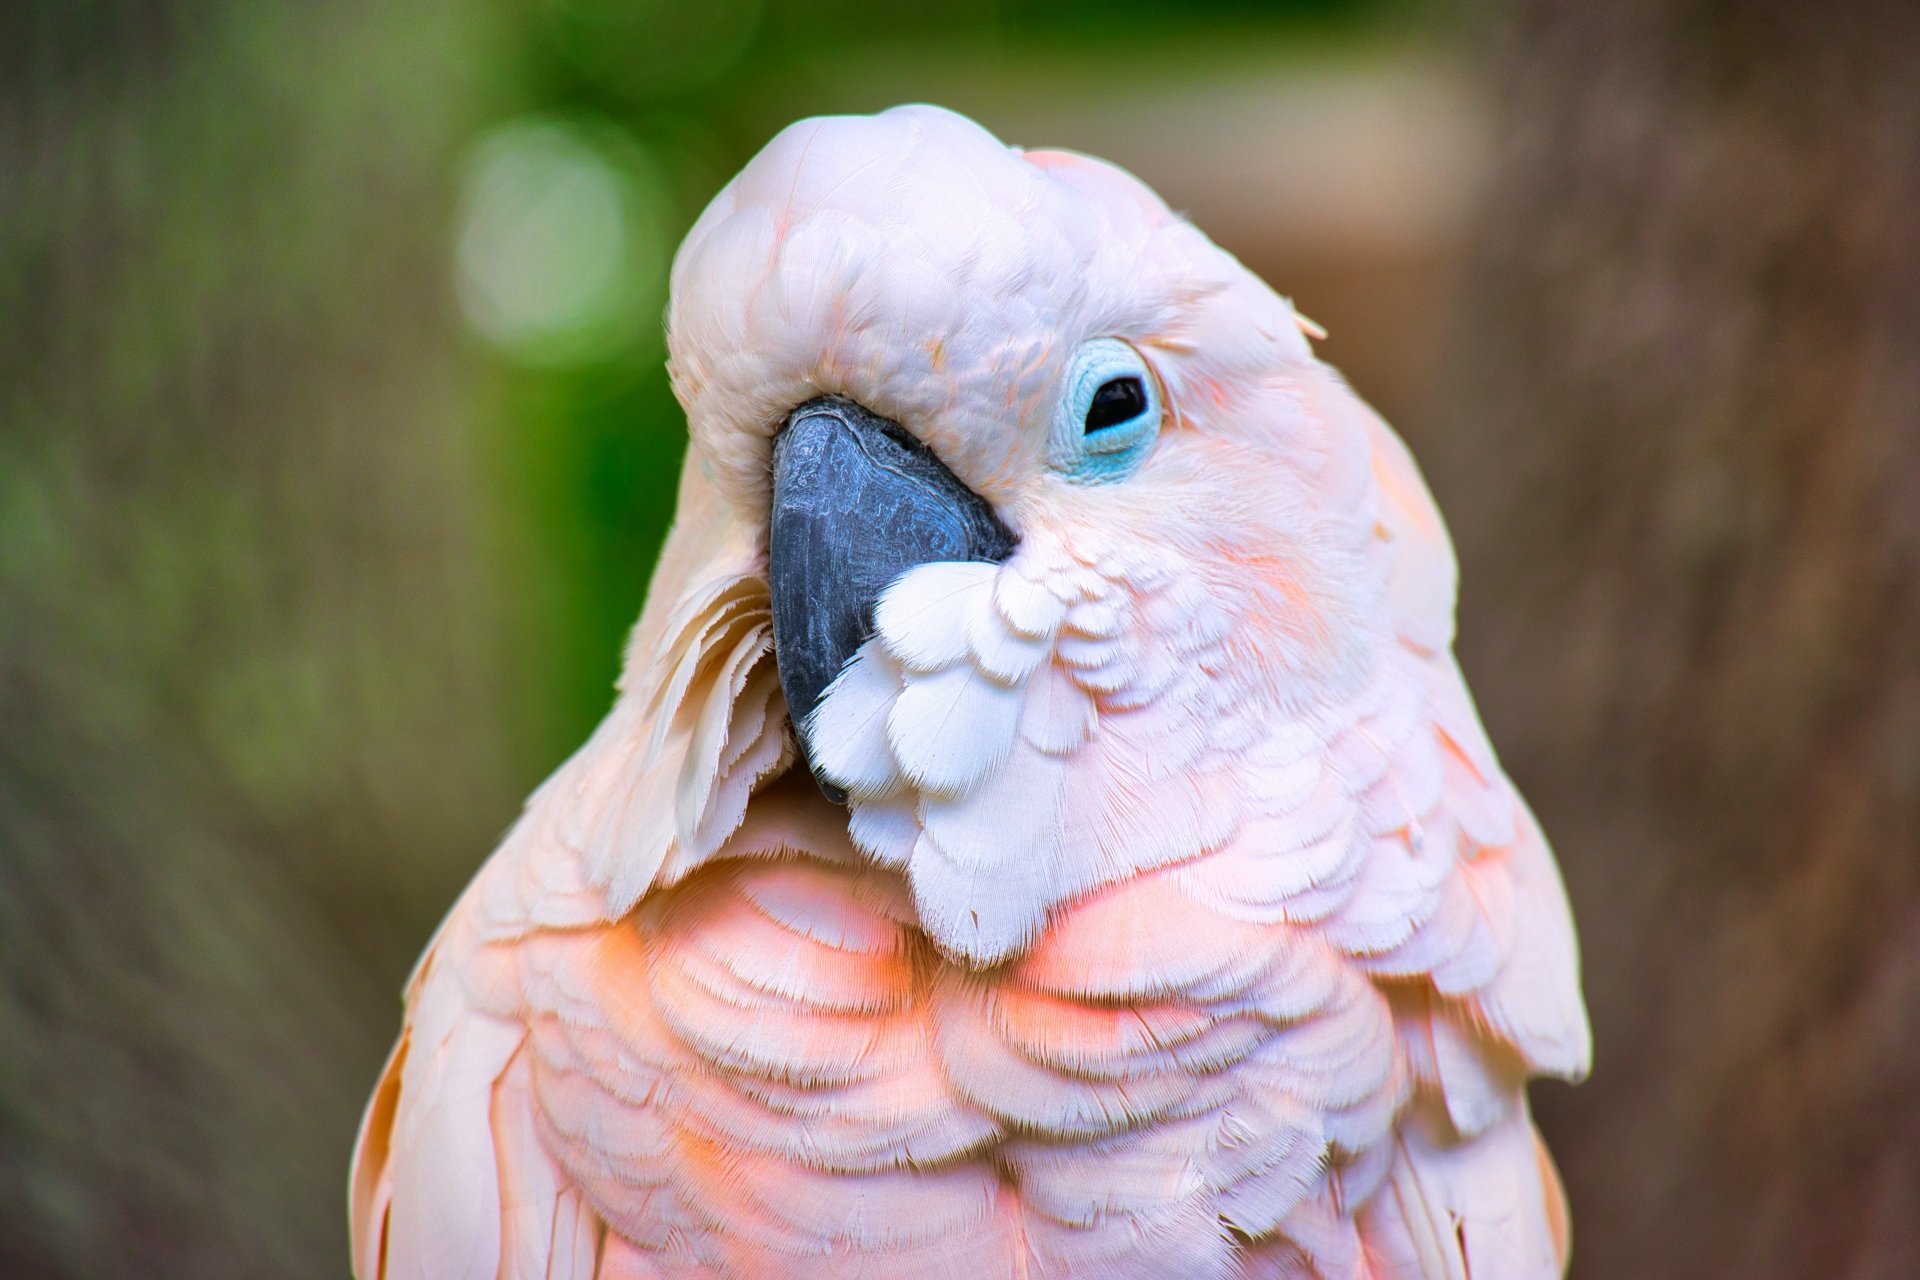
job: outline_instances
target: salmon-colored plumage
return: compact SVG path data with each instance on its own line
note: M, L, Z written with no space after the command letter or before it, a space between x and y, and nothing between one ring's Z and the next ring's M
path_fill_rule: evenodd
M408 986L407 1022L363 1125L351 1191L354 1268L361 1280L519 1277L1546 1277L1561 1273L1569 1244L1565 1204L1525 1104L1530 1075L1581 1076L1589 1054L1572 925L1549 849L1486 741L1451 653L1454 566L1442 523L1401 443L1308 350L1290 307L1119 171L1073 156L1010 151L958 116L916 108L789 129L716 200L675 263L673 372L694 431L677 517L607 722L551 780L455 907ZM850 793L846 808L827 801L798 760L771 641L766 548L768 436L787 409L825 391L848 396L910 428L1020 534L1005 564L931 563L905 573L879 600L875 633L827 693L810 725L813 766ZM1169 407L1151 459L1123 483L1076 486L1047 471L1044 431L1062 352L1095 335L1123 338L1144 353Z

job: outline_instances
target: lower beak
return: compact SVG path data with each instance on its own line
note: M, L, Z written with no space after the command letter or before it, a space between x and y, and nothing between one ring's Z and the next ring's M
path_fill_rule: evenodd
M769 551L774 643L781 682L803 752L807 751L809 717L824 690L872 633L874 606L883 591L907 570L934 561L1004 561L1017 542L988 503L966 487L933 452L897 424L841 397L822 397L793 409L775 439ZM821 787L833 800L844 801L844 793L821 779Z

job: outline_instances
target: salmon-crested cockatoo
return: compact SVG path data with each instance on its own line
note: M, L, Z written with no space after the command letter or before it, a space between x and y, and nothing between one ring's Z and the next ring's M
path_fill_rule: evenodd
M1403 444L1311 350L1294 309L1127 173L1077 154L1009 148L957 114L911 107L790 126L721 192L690 232L671 272L670 371L692 431L676 517L606 721L548 782L454 908L410 981L405 1026L364 1122L351 1187L354 1265L362 1280L756 1277L1371 1277L1530 1280L1562 1273L1570 1238L1563 1196L1525 1099L1529 1076L1581 1077L1590 1052L1570 915L1550 849L1490 748L1451 652L1456 566L1439 516Z

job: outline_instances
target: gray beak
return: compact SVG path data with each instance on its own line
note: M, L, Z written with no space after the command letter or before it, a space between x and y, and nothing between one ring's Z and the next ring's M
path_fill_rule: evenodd
M770 545L770 578L775 652L783 689L804 752L808 747L808 719L821 694L873 631L874 605L886 587L912 567L935 561L1004 561L1018 541L986 502L962 484L934 453L897 424L841 397L823 397L794 408L774 440ZM821 789L837 802L845 799L843 791L820 779Z

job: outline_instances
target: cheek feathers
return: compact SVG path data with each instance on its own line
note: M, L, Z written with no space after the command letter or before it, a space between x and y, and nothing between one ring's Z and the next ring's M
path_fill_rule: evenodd
M1385 551L1369 533L1378 499L1373 485L1324 484L1350 469L1304 430L1273 429L1252 442L1225 424L1211 424L1164 437L1156 457L1110 501L1114 509L1080 513L1065 537L1075 559L1111 576L1137 600L1143 641L1176 650L1195 618L1216 616L1234 660L1221 679L1248 681L1246 696L1292 705L1321 695L1340 696L1365 675L1383 632Z
M881 598L876 633L824 697L812 725L817 766L852 796L852 838L871 858L906 871L924 927L944 952L973 964L994 964L1031 946L1055 908L1105 884L1202 854L1235 818L1209 777L1274 724L1346 692L1343 665L1356 646L1340 607L1328 605L1290 557L1223 531L1157 542L1080 526L1031 529L1020 551L1004 564L928 564L907 573Z

